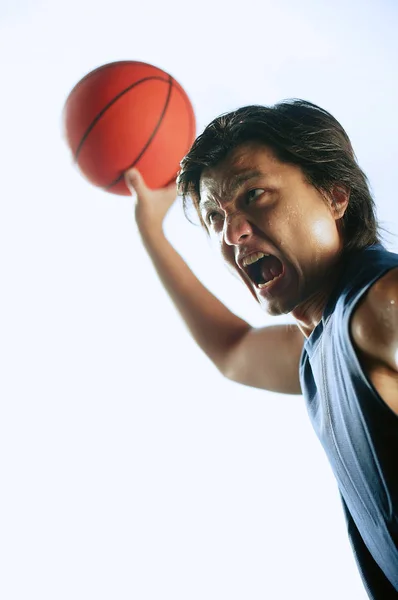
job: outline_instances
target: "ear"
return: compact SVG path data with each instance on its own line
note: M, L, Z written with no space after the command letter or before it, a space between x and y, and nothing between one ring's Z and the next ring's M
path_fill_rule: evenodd
M348 205L350 194L350 189L342 184L335 184L329 194L328 197L330 207L333 216L336 221L341 219L344 215Z

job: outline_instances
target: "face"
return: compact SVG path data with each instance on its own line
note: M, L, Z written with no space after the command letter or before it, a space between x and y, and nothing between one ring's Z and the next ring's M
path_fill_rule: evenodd
M211 238L229 267L245 284L256 299L269 314L277 315L292 312L309 299L317 296L330 283L330 274L337 261L342 245L338 222L343 215L348 201L347 196L341 189L336 189L333 198L335 202L326 202L324 196L306 181L300 168L294 165L282 163L275 156L271 149L259 143L248 143L238 147L220 164L203 172L200 184L200 213Z

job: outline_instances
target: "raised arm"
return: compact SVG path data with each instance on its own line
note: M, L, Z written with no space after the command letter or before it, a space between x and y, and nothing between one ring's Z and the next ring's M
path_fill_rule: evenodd
M174 185L162 190L153 191L147 188L140 174L136 171L130 172L126 175L126 181L133 193L137 195L135 216L143 243L164 286L197 343L224 376L243 384L283 393L301 394L298 376L298 362L304 339L301 333L296 326L278 326L255 329L234 314L203 286L165 237L163 230L163 220L176 196L176 190Z

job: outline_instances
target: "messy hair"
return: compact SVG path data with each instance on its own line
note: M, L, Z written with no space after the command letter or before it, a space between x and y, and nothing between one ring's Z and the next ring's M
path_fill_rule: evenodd
M181 162L181 169L177 180L179 193L183 198L185 214L192 203L199 215L200 187L200 179L204 169L214 167L239 145L250 142L259 142L270 148L281 162L292 164L300 167L307 181L312 184L326 199L336 185L344 186L350 192L348 207L341 221L345 250L360 249L379 242L379 226L377 221L375 204L370 191L367 177L358 165L349 137L341 125L329 112L310 102L298 99L281 101L273 106L251 105L222 115L213 120L196 139L189 152Z

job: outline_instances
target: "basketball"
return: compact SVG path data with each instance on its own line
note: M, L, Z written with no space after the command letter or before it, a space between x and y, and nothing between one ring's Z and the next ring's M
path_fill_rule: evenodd
M104 65L90 72L77 83L70 93L65 103L63 115L65 138L80 171L91 183L111 193L122 195L131 195L124 181L124 172L131 167L138 168L149 188L156 189L161 188L175 180L179 169L179 164L195 139L196 129L194 110L185 91L173 77L161 69L149 64L133 61L122 61Z

